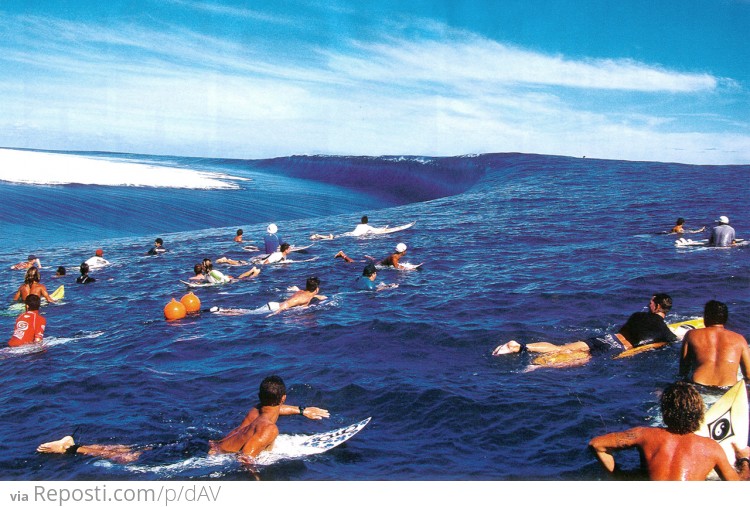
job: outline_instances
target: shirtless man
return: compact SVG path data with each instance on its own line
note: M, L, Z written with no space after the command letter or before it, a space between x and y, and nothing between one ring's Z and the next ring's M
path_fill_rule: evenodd
M15 270L22 270L27 269L35 265L40 269L42 268L41 262L37 256L33 255L29 255L27 261L23 261L11 266L10 269Z
M615 336L626 350L640 344L661 342L668 343L679 340L668 327L664 321L665 314L672 308L672 300L669 295L662 293L656 293L649 302L649 312L637 312L631 315L626 323ZM524 345L514 340L510 341L495 348L492 355L501 355L520 352L524 350L535 353L557 353L561 352L576 353L589 353L607 350L611 348L607 341L599 337L594 337L589 339L558 345L547 342L535 342Z
M696 329L688 331L683 341L679 370L680 374L686 376L692 371L690 378L694 383L710 386L725 387L735 385L739 369L746 379L750 374L750 354L747 341L743 336L723 328L728 319L728 310L727 305L716 300L712 300L707 302L704 308L704 317L705 329Z
M324 300L328 297L318 294L320 282L317 277L309 277L306 281L306 286L305 290L297 290L290 298L279 304L279 308L266 317L269 317L290 308L300 306L308 306L313 299Z
M278 433L276 422L280 415L302 415L314 421L330 417L327 410L314 407L292 406L284 404L286 397L286 386L279 376L269 376L262 381L259 391L260 403L248 412L240 425L218 441L209 441L208 454L231 453L239 453L240 457L255 458L262 450L271 450ZM147 448L138 448L134 446L117 444L105 445L76 445L72 436L66 436L59 440L38 445L37 453L77 454L108 459L120 463L129 463L137 460Z
M243 235L244 233L243 229L239 229L236 231L236 235L234 238L234 242L242 243L243 241Z
M705 231L705 226L698 229L685 231L684 228L685 218L678 218L675 225L670 232L678 234L689 233L699 233Z
M33 294L41 298L44 297L49 302L56 302L56 300L49 295L45 285L41 284L40 281L41 276L37 267L33 266L27 269L24 282L18 289L13 298L15 300L25 301L28 295Z
M694 434L702 422L705 409L702 399L695 387L686 382L678 382L667 387L661 397L661 409L666 428L648 427L637 427L625 431L606 434L592 439L589 445L604 468L611 473L615 473L616 465L612 451L633 448L639 449L641 462L651 480L671 481L704 480L713 469L723 480L739 480L740 476L733 466L729 463L722 447L712 439ZM747 458L747 449L741 450L735 449L742 479L746 480L750 479L750 471Z

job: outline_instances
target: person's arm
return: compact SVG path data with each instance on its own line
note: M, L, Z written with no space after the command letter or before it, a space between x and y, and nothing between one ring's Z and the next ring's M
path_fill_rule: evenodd
M48 302L53 303L57 301L57 300L51 297L48 293L45 287L41 289L41 294Z
M740 448L737 444L733 442L732 445L734 449L737 462L736 463L736 467L740 479L745 481L750 480L750 447Z
M280 411L280 415L303 415L309 419L318 420L324 418L328 418L329 414L328 410L323 409L316 407L307 407L286 405L282 405Z
M740 368L744 378L746 379L750 379L750 350L748 346L744 346L742 352L740 362Z
M34 337L34 342L40 342L43 340L45 328L46 328L46 322L42 322L38 329L37 328Z
M14 302L15 301L19 300L21 296L20 295L20 287L13 297Z
M690 330L686 335L684 339L682 344L680 357L679 364L679 375L684 377L688 375L692 367L692 351L690 347Z
M596 437L590 441L589 446L594 452L598 460L609 473L614 473L616 464L612 451L636 447L640 441L640 428L634 428L626 431L611 433Z

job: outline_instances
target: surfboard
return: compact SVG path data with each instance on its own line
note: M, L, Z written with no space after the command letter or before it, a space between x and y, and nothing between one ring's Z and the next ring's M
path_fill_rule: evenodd
M737 443L742 449L748 445L748 398L744 380L740 380L705 412L704 421L696 434L711 438L719 443L724 450L730 463L735 464L735 453L731 443Z
M25 302L17 302L9 305L7 310L2 311L2 314L8 316L14 315L20 312L25 312ZM64 286L62 285L49 294L52 298L56 300L60 300L64 298ZM41 302L42 306L47 304L47 300L42 297Z
M50 294L50 297L57 300L63 299L65 294L64 285L61 285L54 291Z
M374 227L367 232L362 234L354 234L354 231L349 232L341 234L342 237L352 236L359 237L373 235L377 235L388 234L405 230L413 226L417 222L415 221L402 225L393 227L386 226L384 227Z
M201 282L191 282L180 280L179 281L185 285L192 288L197 288L212 287L223 286L238 281L235 279L231 279L226 282L217 282L213 283Z
M300 246L290 245L290 252L296 252L300 251L305 250L312 247L315 244L311 244L304 246Z
M371 416L359 422L342 428L326 432L310 435L291 435L285 434L279 435L274 443L272 450L262 452L256 460L256 464L267 465L283 460L296 459L325 452L342 444L357 434L371 421Z
M376 269L380 270L383 269L417 270L421 270L421 266L425 263L413 264L406 262L399 263L400 268L395 268L392 266L385 266L381 264L376 264Z
M694 240L686 238L680 238L674 241L677 248L699 247L716 248L729 248L735 246L743 246L749 244L748 240L742 239L736 239L734 244L727 247L719 247L709 246L709 239L698 240Z
M703 318L689 320L668 324L667 325L669 328L679 339L683 339L686 333L691 330L705 327ZM640 345L624 351L616 355L613 359L619 359L633 356L645 352L662 348L669 344L666 342L660 342L656 343L651 343Z

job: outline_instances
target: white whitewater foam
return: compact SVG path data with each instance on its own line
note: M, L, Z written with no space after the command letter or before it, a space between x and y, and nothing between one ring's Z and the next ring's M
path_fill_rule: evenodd
M239 185L225 180L237 180L244 179L218 173L203 172L185 168L166 167L157 165L119 160L109 160L78 155L5 149L0 149L0 181L16 183L47 185L82 184L117 186L161 187L195 189L237 189Z

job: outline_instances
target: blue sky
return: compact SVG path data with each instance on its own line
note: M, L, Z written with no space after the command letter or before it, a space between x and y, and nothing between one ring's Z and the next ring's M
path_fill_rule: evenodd
M494 152L524 152L618 159L671 161L704 164L750 163L750 0L608 1L599 0L391 1L364 2L163 0L53 1L4 0L0 5L0 146L61 150L88 150L240 158L264 158L297 154L397 155L453 155Z

